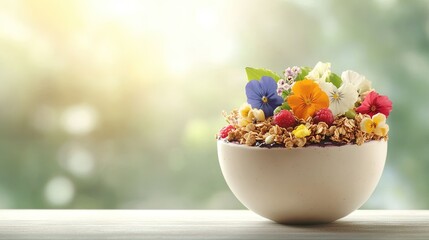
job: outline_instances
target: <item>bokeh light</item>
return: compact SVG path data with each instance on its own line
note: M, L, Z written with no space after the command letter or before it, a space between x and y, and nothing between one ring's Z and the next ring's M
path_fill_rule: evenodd
M226 186L217 163L215 134L225 123L220 112L239 107L245 100L244 87L246 82L245 67L264 67L279 72L292 65L312 66L318 61L331 61L334 73L352 69L365 75L382 94L389 95L395 105L389 121L391 131L386 169L379 185L364 208L429 208L428 174L429 134L427 106L429 83L429 2L422 0L345 1L337 0L318 1L314 0L233 1L113 0L22 0L16 1L2 0L0 4L0 173L0 207L17 208L243 208Z
M67 178L58 176L51 179L47 184L45 188L45 195L46 199L51 205L56 206L63 206L69 203L72 199L74 195L74 187L72 182Z

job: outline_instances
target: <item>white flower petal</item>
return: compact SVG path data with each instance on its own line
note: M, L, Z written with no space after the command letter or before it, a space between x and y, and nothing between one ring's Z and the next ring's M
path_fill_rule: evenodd
M349 70L346 70L348 71L344 71L341 75L341 78L343 82L347 82L353 85L357 88L357 91L361 94L365 92L369 91L372 89L372 85L370 81L364 76L359 74L359 73Z
M330 103L329 108L334 115L341 115L349 110L354 107L354 105L358 99L358 93L355 87L351 84L345 81L342 86L338 88L330 82L319 82L319 85L324 92L328 95Z
M327 77L329 77L329 76L331 72L331 63L326 63L318 62L314 68L310 71L306 77L309 79L319 82L325 82Z
M319 82L319 85L323 92L324 91L328 96L330 96L330 92L331 94L332 92L337 90L337 89L332 83L328 82Z
M367 92L369 92L373 90L372 87L372 83L368 80L365 78L365 80L361 82L362 83L357 86L357 87L359 91L360 94Z
M330 102L330 104L329 108L334 116L338 115L342 112L343 108L340 103L340 102L333 101L335 102Z
M352 84L359 83L362 81L363 76L359 74L356 72L349 70L343 72L342 71L341 78L343 81L344 82L348 82Z
M346 82L338 89L341 94L342 94L343 98L341 101L342 108L340 113L338 114L343 114L355 106L356 101L357 101L359 96L357 90L355 86Z
M265 116L263 110L254 108L251 112L252 112L254 118L259 122L260 122L265 120Z

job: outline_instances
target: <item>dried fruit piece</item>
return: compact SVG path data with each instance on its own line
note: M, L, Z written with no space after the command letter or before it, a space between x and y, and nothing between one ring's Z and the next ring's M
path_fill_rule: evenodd
M296 128L296 129L292 131L292 134L297 138L304 138L312 134L311 133L311 132L305 125L301 124L301 125Z

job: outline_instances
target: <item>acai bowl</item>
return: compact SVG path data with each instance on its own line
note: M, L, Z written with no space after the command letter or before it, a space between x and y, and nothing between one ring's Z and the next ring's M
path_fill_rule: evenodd
M349 70L343 72L340 76L330 71L330 63L318 62L314 68L296 66L287 68L281 76L269 70L263 69L246 68L248 79L245 89L247 100L240 108L223 114L228 124L217 133L217 145L219 161L223 175L232 192L245 207L262 216L279 223L292 224L308 224L332 222L347 215L362 206L372 194L382 174L387 154L389 126L386 121L392 109L392 103L387 96L381 95L372 88L372 84L365 76Z

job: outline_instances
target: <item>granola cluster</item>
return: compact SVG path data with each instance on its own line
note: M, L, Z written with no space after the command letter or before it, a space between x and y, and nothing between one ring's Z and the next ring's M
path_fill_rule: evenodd
M233 142L249 146L272 147L284 147L288 148L301 147L312 145L326 146L327 145L335 145L354 144L361 145L366 142L373 140L388 140L388 135L382 136L372 133L368 133L361 130L361 126L362 120L368 118L370 115L362 114L358 114L353 118L348 118L344 116L336 118L330 127L326 122L313 123L311 116L305 120L296 118L297 125L304 125L310 132L308 136L302 137L298 137L293 133L294 127L283 128L277 125L273 122L273 117L269 117L263 121L254 121L244 126L240 126L239 121L240 115L237 109L228 114L224 113L224 116L229 124L233 127L224 139L217 135L217 139L223 139L229 142Z

